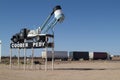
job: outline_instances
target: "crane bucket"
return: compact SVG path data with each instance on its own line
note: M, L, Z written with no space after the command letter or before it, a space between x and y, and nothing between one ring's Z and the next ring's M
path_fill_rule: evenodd
M64 18L64 14L63 14L60 6L59 5L53 8L54 15L58 22L63 22Z

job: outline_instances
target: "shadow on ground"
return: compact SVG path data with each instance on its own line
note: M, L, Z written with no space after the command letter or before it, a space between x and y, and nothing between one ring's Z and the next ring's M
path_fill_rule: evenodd
M55 68L55 70L107 70L104 68Z
M85 70L83 71L87 70L85 71L92 70L120 70L120 68L54 68L54 70Z

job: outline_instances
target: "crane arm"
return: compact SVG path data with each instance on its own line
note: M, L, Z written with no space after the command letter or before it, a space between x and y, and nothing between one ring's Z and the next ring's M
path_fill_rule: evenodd
M40 29L38 29L40 33L43 33L41 32L46 33L51 29L58 23L56 22L60 22L61 23L64 19L64 14L63 14L60 6L59 5L55 7L54 7L52 12L47 18L41 27L38 28ZM54 13L54 17L52 21L49 21L51 18ZM48 23L49 22L51 23ZM46 28L46 29L45 30L45 28Z
M44 23L43 23L41 27L39 27L39 31L43 31L43 30L47 24L53 14L51 13L47 18Z
M48 24L47 27L47 29L42 33L46 33L56 25L58 21L56 19L52 19L54 20Z

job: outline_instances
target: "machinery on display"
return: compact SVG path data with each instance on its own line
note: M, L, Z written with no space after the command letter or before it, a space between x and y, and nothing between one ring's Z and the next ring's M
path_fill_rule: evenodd
M48 34L48 32L51 28L52 31L54 27L59 21L59 23L63 22L64 18L64 14L63 14L60 6L58 4L57 6L53 8L53 10L49 16L48 16L46 20L42 25L42 26L39 27L35 30L30 30L26 28L20 30L20 32L15 34L15 35L12 36L11 41L12 41L10 47L13 48L29 48L33 47L37 48L35 47L40 48L38 47L42 48L46 46L46 45L49 47L51 47L51 43L48 42L50 40L47 39L55 36L52 34ZM45 43L47 42L49 43L47 44ZM54 19L51 19L52 18Z
M29 49L29 47L32 51L32 60L31 62L33 67L33 60L34 52L34 48L45 48L46 53L47 52L47 48L52 48L52 71L54 68L54 27L59 21L59 23L63 22L64 18L64 14L63 14L60 6L58 5L54 7L52 12L51 13L47 18L43 24L41 26L34 30L30 30L26 28L20 30L20 32L15 34L15 35L12 36L10 46L10 66L12 69L12 49L18 49L18 65L20 68L20 49L24 49L24 71L26 68L26 49ZM47 58L46 56L45 67L45 72L47 69ZM51 29L52 33L51 34L49 33L48 35L48 33ZM51 19L52 18L54 19Z

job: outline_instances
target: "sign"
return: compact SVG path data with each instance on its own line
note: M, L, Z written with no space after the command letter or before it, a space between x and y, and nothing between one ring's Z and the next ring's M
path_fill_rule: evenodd
M43 48L47 47L50 48L55 47L53 45L55 44L52 43L40 42L27 42L23 43L12 43L10 44L10 48Z

